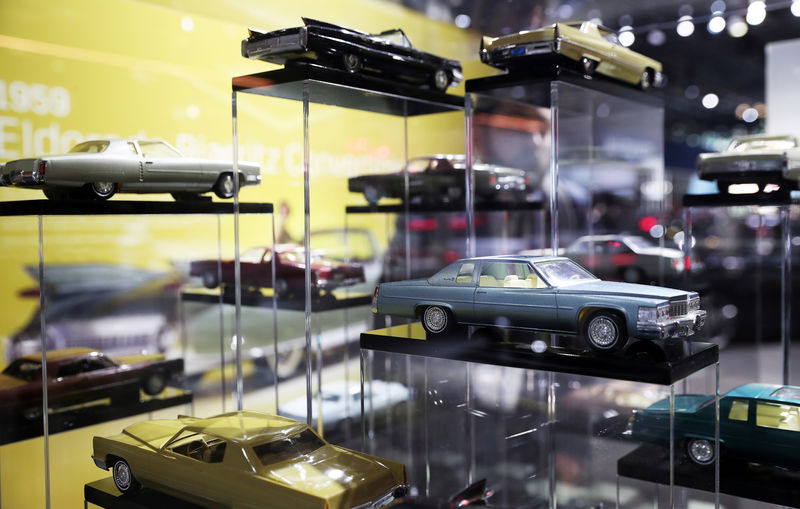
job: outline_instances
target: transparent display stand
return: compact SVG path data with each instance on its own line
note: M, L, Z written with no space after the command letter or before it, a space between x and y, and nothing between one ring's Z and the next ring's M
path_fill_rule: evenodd
M448 338L428 338L418 322L367 332L361 335L364 388L364 439L367 452L394 456L405 461L412 490L420 496L446 498L480 479L487 478L487 487L494 492L489 503L501 507L679 507L680 488L670 480L676 466L685 462L685 444L671 421L684 394L703 395L713 411L716 399L717 345L694 342L633 342L619 355L598 355L579 348L551 347L544 337L519 333L497 342L485 328L454 334ZM617 462L641 447L657 447L666 458L667 482L639 483L617 474ZM634 413L657 403L662 407L664 434L658 446L637 440L635 424L630 432ZM389 397L399 387L405 387L409 398L398 402ZM713 479L714 464L708 465ZM709 427L714 430L713 412Z
M231 335L223 339L217 332L220 322L203 337L190 331L195 316L185 312L183 294L203 287L190 273L191 262L196 258L233 256L235 224L241 212L244 227L258 224L259 236L270 229L272 205L267 203L239 203L237 198L232 204L208 201L136 201L114 200L103 202L60 200L15 201L0 203L0 211L6 230L39 234L35 244L20 244L17 238L4 239L18 258L22 252L31 265L9 268L9 278L26 271L31 285L21 295L31 309L31 319L5 340L4 365L20 358L40 366L46 349L48 361L16 396L6 393L0 432L0 479L3 506L79 505L82 499L75 486L102 476L92 462L75 460L92 454L92 437L115 435L131 423L156 418L175 418L177 414L208 415L222 412L233 391L215 384L199 389L191 375L226 372L232 365ZM197 354L209 343L203 363ZM154 362L139 369L138 361Z

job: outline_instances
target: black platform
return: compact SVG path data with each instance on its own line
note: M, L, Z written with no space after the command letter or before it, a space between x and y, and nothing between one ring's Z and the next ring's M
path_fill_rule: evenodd
M0 202L0 216L65 215L178 215L201 214L234 214L234 202L188 201L134 201L112 200L105 201L83 200L44 200L29 200ZM239 210L240 214L271 214L274 206L270 203L239 203Z
M800 473L771 468L750 466L731 460L727 464L724 458L720 466L720 493L785 506L800 507ZM646 444L619 459L617 466L618 475L638 480L669 485L669 448ZM677 485L709 492L714 492L714 468L699 466L684 458L680 458L674 470L674 480Z
M626 84L598 74L589 78L567 65L553 63L553 65L532 66L528 72L507 73L467 80L465 84L466 93L473 93L501 99L545 107L551 107L551 82L558 81L587 88L610 95L620 97L655 106L663 106L663 99L660 92L654 90L644 91L635 86Z
M714 344L681 340L663 341L632 341L623 352L616 354L602 354L589 350L548 347L541 353L534 352L529 343L517 342L489 342L481 329L469 339L466 332L444 338L429 339L419 322L361 333L360 348L386 352L454 360L458 361L583 375L666 385L672 384L718 361L718 346Z
M372 295L359 294L347 298L323 297L312 298L311 307L313 311L327 311L367 305L372 302ZM264 295L259 292L242 291L241 302L243 306L271 308L273 304L272 296ZM188 290L181 292L182 300L190 302L198 302L212 304L219 304L220 300L219 294ZM305 302L304 298L290 299L277 298L277 309L301 311L305 311ZM235 296L233 291L224 291L222 295L222 304L235 305Z
M526 211L541 210L544 204L540 201L520 202L508 202L504 201L490 202L476 202L474 208L475 212L512 211ZM413 214L422 213L466 213L465 202L452 202L439 204L429 203L423 203L419 204L413 203L409 205L409 212ZM395 204L393 205L351 205L346 207L346 214L393 213L405 213L406 209L404 204Z
M722 207L745 206L785 206L794 203L789 192L778 192L771 193L735 194L687 194L683 196L682 203L683 207Z
M232 83L234 91L301 101L303 97L303 83L307 81L309 85L309 99L311 103L332 105L346 108L400 116L413 116L459 110L463 109L464 100L462 96L433 90L424 89L397 82L325 67L309 63L297 63L280 69L256 74L234 77Z
M49 433L53 434L135 415L142 414L175 406L190 403L193 396L191 392L168 387L163 395L156 397L145 397L140 401L128 403L102 402L98 404L91 404L78 408L50 413L48 417ZM16 418L4 418L0 426L0 445L42 436L43 428L41 418L34 421L27 421L20 416Z
M156 491L145 489L134 495L122 495L116 487L111 477L84 484L84 501L106 509L152 509L159 508L182 509L203 509L203 506L196 505L171 496L166 495Z

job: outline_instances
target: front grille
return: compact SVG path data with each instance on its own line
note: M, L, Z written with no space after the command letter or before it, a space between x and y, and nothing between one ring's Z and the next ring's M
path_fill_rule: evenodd
M674 302L670 302L670 317L672 318L682 316L688 313L688 302L684 300L685 301Z

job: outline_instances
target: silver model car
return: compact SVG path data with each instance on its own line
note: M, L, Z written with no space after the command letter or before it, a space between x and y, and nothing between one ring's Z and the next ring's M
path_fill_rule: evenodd
M583 336L591 348L598 351L614 351L623 348L629 337L660 339L691 336L704 326L706 312L700 309L700 300L697 293L655 286L605 281L600 280L568 258L508 255L464 259L454 262L428 279L382 283L376 288L373 299L373 312L408 317L419 317L425 330L431 334L444 333L456 324L505 327Z
M761 189L767 184L796 188L798 178L800 178L800 147L795 137L787 136L754 135L734 138L724 152L700 154L697 159L697 171L700 178L706 180L716 180L720 192L727 193L729 185L739 183L757 183Z
M232 198L234 193L233 167L231 162L188 158L166 142L158 140L120 139L86 141L75 146L67 154L15 160L6 163L4 168L0 169L0 185L41 189L48 198L57 199L72 197L89 197L105 201L117 192L138 193L170 193L177 199L185 198L212 191L220 198ZM238 166L240 186L260 184L261 179L259 166L253 163L240 162Z

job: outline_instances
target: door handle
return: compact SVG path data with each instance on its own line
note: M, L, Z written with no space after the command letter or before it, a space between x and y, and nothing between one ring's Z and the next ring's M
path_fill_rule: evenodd
M153 161L151 161L147 160L146 162L145 160L145 164L153 164Z
M485 294L488 292L485 290L478 290L477 289L476 294Z

